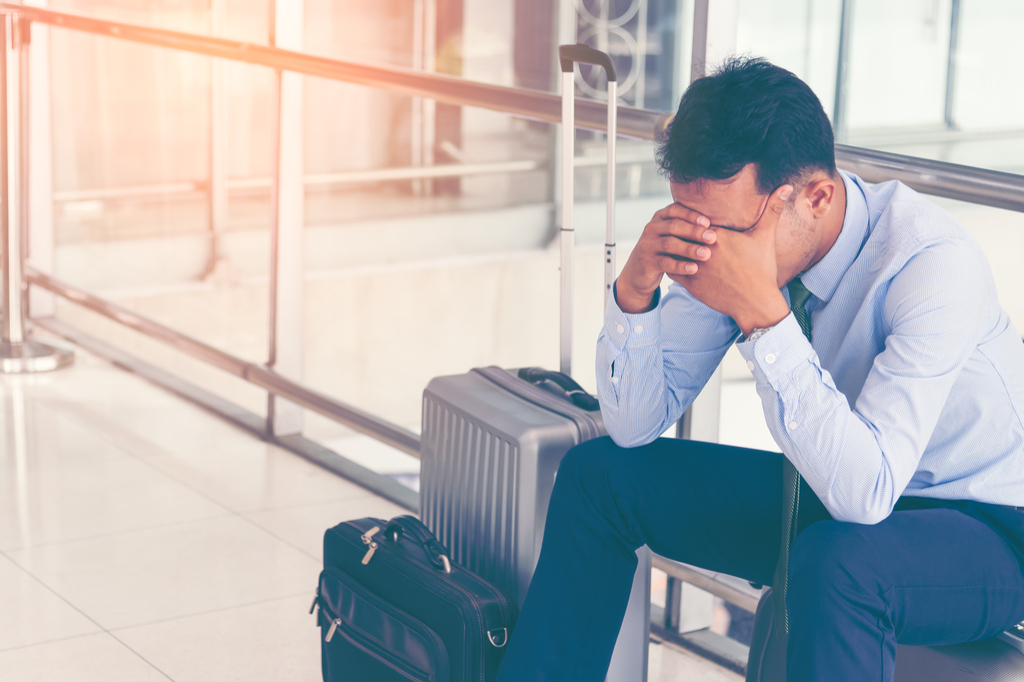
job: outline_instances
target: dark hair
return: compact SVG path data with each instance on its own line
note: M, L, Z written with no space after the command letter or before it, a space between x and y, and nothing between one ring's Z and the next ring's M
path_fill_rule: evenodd
M733 58L711 75L695 80L682 96L677 113L669 126L667 140L657 147L656 158L663 172L672 182L687 183L701 179L720 180L731 178L750 162L756 164L758 187L761 192L769 193L781 185L796 182L809 171L822 170L834 176L836 171L832 128L819 100L807 85L792 73L760 58Z

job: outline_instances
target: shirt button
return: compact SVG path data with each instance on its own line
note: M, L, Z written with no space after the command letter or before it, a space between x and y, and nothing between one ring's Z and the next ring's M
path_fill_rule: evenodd
M798 425L796 421L791 421L788 425L788 429L791 431L797 429Z
M637 325L634 329L634 332L638 334L643 332L643 328L641 325Z
M623 325L619 324L616 328L619 334L626 332L625 331L625 329Z
M747 361L746 365L751 372L753 372L755 368L755 365L753 361Z
M772 364L775 362L777 355L773 353L765 356L765 360L767 364Z
M619 378L617 377L612 377L611 380L613 384L617 384L619 380Z

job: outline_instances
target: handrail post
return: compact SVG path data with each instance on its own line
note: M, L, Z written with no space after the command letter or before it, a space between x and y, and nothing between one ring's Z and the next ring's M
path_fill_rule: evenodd
M210 244L209 259L202 279L216 283L231 283L237 280L238 274L225 253L224 241L228 217L227 127L226 85L228 81L227 61L216 58L210 58L210 96L208 212ZM227 0L211 0L210 6L211 20L211 31L214 36L223 37L227 29Z
M303 379L304 284L304 208L302 106L303 78L301 74L279 70L275 74L274 174L272 183L271 256L269 279L269 342L267 367L283 377L296 382ZM303 0L274 0L271 4L271 45L297 50L302 46ZM301 434L303 425L303 408L276 395L271 390L268 394L267 421L268 433L275 436Z
M29 160L29 64L30 22L16 15L6 14L0 22L0 57L3 61L0 65L0 248L3 252L2 272L3 290L3 318L0 327L0 372L19 373L50 371L69 364L73 361L73 353L27 337L25 321L26 291L24 281L25 257L24 238L28 234Z
M961 13L961 0L952 0L950 23L950 32L945 90L944 115L944 122L948 130L957 130L954 114L956 78L959 44L959 33Z
M854 5L854 0L842 0L841 7L837 61L835 93L833 107L833 127L835 142L846 142L847 120L847 93L849 77L848 73Z

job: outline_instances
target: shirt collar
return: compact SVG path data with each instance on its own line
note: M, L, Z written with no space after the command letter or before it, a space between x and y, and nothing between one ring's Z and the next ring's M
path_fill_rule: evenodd
M869 217L866 198L861 188L855 180L845 172L840 171L846 191L846 207L843 225L835 243L821 260L800 276L801 281L816 298L824 302L828 302L838 287L844 275L854 262L859 254L868 229Z

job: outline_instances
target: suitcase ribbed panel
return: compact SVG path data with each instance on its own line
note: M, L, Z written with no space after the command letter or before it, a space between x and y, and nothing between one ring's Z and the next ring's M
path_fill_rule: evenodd
M519 451L516 445L425 395L423 406L423 443L421 485L423 522L451 552L452 559L510 594L517 593L516 557L517 553L517 479Z

